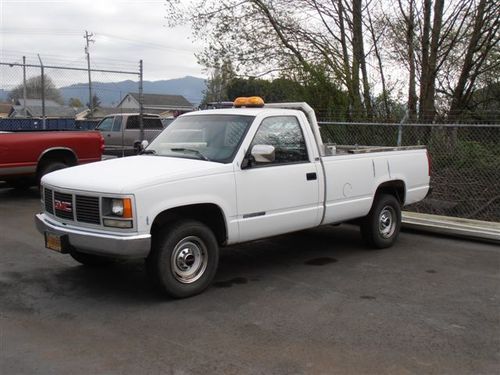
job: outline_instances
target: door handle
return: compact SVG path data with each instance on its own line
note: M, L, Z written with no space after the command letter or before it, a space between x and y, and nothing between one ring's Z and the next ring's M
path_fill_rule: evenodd
M306 178L308 181L313 180L317 180L317 174L315 172L311 172L306 174Z

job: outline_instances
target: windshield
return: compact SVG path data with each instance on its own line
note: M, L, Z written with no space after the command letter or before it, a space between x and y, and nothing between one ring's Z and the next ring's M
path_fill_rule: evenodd
M146 154L196 159L227 163L232 161L236 152L248 129L254 118L253 116L233 115L220 115L209 114L205 115L193 115L178 118L167 127L150 145L145 151Z

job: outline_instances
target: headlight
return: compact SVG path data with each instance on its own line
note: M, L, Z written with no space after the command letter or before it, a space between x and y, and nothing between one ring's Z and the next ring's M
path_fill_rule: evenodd
M113 215L119 216L122 217L124 212L124 204L122 199L112 199L111 207L111 211Z
M132 218L132 205L131 198L103 198L103 216L107 216L125 218Z
M103 222L104 226L120 228L133 228L132 198L111 198L105 197L102 201L102 210Z

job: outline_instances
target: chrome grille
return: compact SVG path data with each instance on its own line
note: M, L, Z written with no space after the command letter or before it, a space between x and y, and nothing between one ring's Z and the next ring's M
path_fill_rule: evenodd
M72 194L61 193L56 191L54 193L54 207L55 215L58 217L69 220L74 220L74 213L73 202L72 198L73 198Z
M101 225L101 216L100 197L96 196L78 195L56 191L48 188L44 188L44 201L45 211L62 219L97 225Z
M53 203L53 191L50 189L45 188L44 191L44 198L45 210L50 213L53 214L54 214Z
M99 197L76 195L75 199L76 211L76 217L77 221L95 224L100 224L100 218Z

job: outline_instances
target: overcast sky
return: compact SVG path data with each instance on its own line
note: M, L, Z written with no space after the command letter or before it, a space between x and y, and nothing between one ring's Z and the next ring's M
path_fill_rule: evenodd
M83 37L85 30L94 33L95 42L91 46L91 60L94 67L123 70L137 70L140 58L144 61L144 80L153 80L179 78L188 75L199 77L205 77L202 67L197 64L194 54L196 47L189 38L190 32L189 26L170 29L164 26L164 19L166 8L163 0L0 0L0 62L21 62L24 54L30 62L37 62L36 54L39 53L45 64L68 65L86 67L84 48L85 41ZM133 77L125 77L122 79L133 79Z

